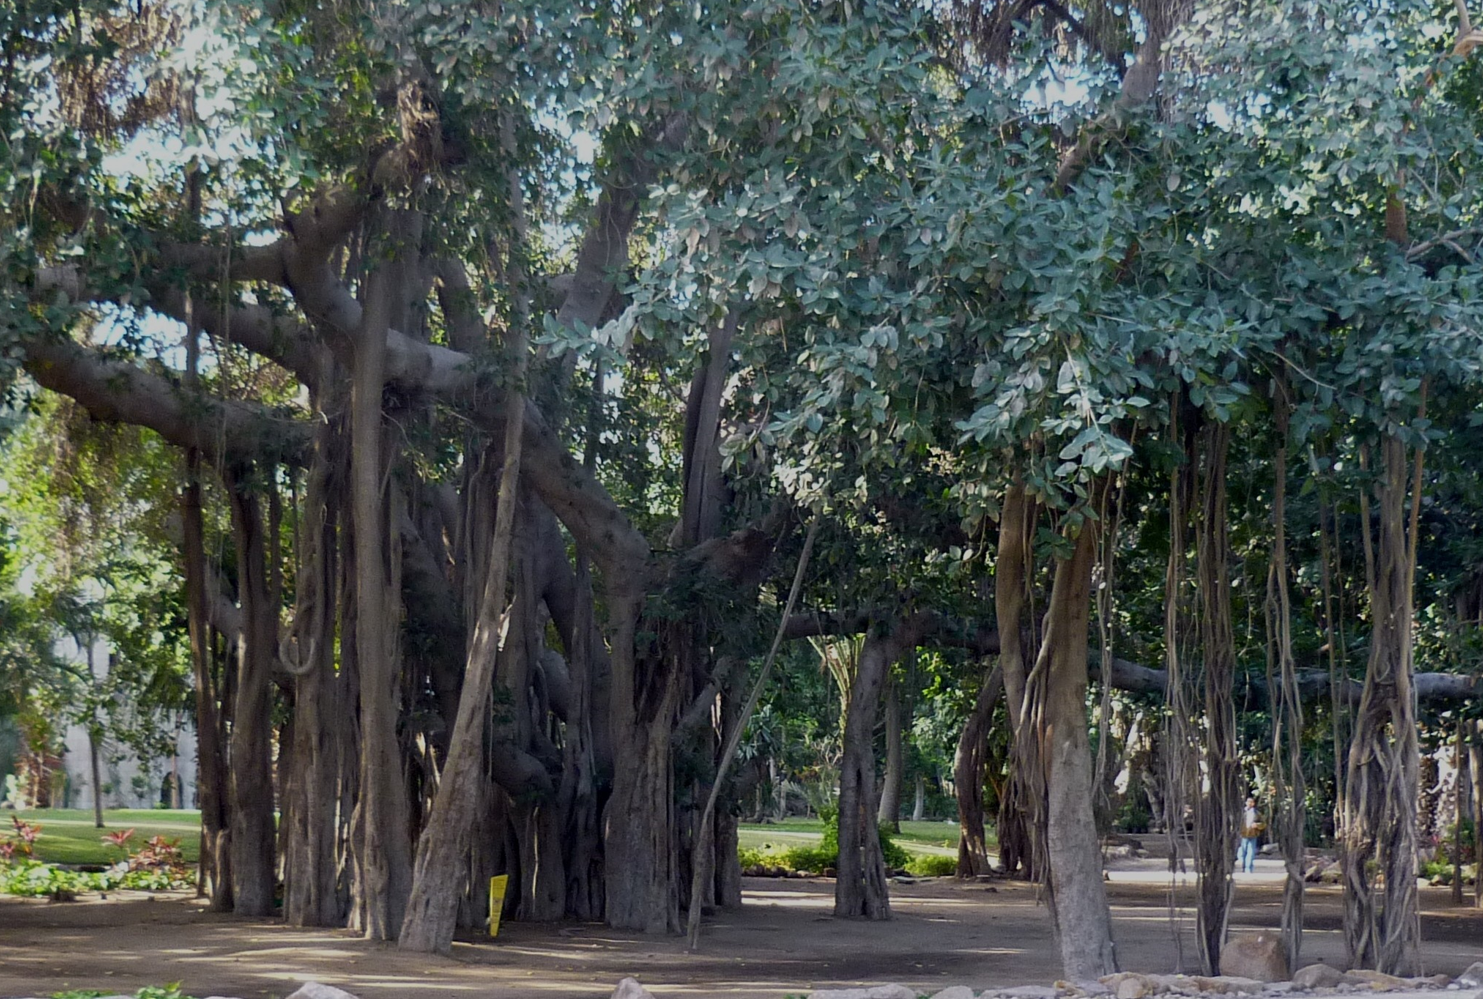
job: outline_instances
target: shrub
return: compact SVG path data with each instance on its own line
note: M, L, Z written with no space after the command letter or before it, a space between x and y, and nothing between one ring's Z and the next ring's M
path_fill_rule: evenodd
M914 856L905 866L907 873L917 877L941 877L955 875L957 870L957 861L955 857L936 855L923 855Z

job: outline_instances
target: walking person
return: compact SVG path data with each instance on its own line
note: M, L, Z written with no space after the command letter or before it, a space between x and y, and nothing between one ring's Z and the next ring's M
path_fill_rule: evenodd
M1247 797L1240 830L1241 839L1237 858L1243 873L1253 873L1255 861L1257 855L1258 839L1265 826L1260 822L1254 797Z

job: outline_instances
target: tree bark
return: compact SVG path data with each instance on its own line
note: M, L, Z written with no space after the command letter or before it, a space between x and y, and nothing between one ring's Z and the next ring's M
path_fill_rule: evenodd
M673 824L673 769L671 765L671 733L678 701L677 672L663 663L646 662L640 675L636 646L638 617L643 598L639 591L609 593L609 613L613 674L611 709L615 765L612 794L605 811L605 887L608 926L660 934L680 929L671 835Z
M1274 462L1273 522L1274 538L1266 606L1269 634L1269 673L1274 662L1277 675L1268 680L1274 697L1272 746L1277 837L1283 852L1285 871L1281 929L1288 968L1297 969L1302 947L1304 895L1304 842L1306 785L1302 765L1303 714L1292 653L1291 622L1286 535L1286 491L1289 409L1286 382L1279 374L1275 395L1277 446Z
M219 737L221 729L218 701L210 665L211 643L206 605L206 562L198 453L189 450L186 457L187 481L180 498L183 533L183 554L188 629L191 651L197 739L197 792L201 818L201 867L209 882L210 912L224 912L232 909L230 861L227 845L228 813L227 775Z
M1344 877L1346 946L1351 964L1400 975L1415 974L1419 966L1419 923L1416 881L1416 829L1419 753L1412 681L1412 549L1408 549L1405 512L1407 459L1405 444L1393 434L1384 438L1375 490L1378 530L1370 589L1372 632L1363 697L1355 717L1348 771L1348 793L1341 861ZM1385 884L1384 904L1378 903L1368 864L1377 859ZM1413 502L1419 502L1419 482Z
M1201 508L1197 541L1197 571L1200 606L1200 641L1203 655L1205 716L1204 771L1209 791L1196 799L1195 815L1197 828L1195 854L1198 877L1197 938L1201 962L1207 975L1219 974L1220 951L1225 939L1234 886L1232 870L1236 847L1239 783L1233 696L1235 653L1231 608L1226 472L1230 432L1227 424L1210 423L1200 435Z
M1472 726L1473 733L1468 752L1469 768L1471 780L1471 797L1473 829L1475 874L1474 881L1474 907L1483 910L1483 721L1475 721Z
M996 665L983 679L973 708L959 737L954 758L954 776L960 831L956 875L960 878L969 878L989 873L984 812L984 770L988 735L994 709L1003 690L1003 665ZM919 777L918 789L920 801L921 784Z
M1023 482L1018 477L1008 489L1001 514L995 570L995 611L1000 644L999 659L1011 734L1007 780L1000 799L997 830L1001 870L1009 874L1022 869L1028 879L1038 877L1029 813L1033 808L1025 776L1040 767L1036 740L1020 738L1030 654L1023 637L1037 513L1035 501L1027 497Z
M1097 550L1097 526L1089 520L1082 523L1070 557L1058 561L1035 669L1027 682L1027 696L1021 724L1039 736L1044 778L1045 811L1044 844L1051 909L1060 947L1065 978L1073 981L1093 979L1117 970L1092 798L1092 760L1086 716L1088 641L1091 577Z
M343 720L354 705L344 699L345 679L335 671L336 603L339 574L338 504L331 500L339 484L331 479L343 462L333 452L339 440L339 425L333 422L325 427L311 472L297 542L303 553L295 574L296 599L288 667L294 675L291 754L286 762L287 776L280 830L284 845L284 919L291 926L338 926L344 923L337 848L340 838L339 803L336 790L343 772Z
M512 565L521 470L525 407L524 384L528 360L527 325L529 318L523 285L523 218L518 181L511 176L510 191L519 237L511 250L508 270L516 287L516 306L507 347L509 379L500 475L493 536L455 724L440 786L428 823L418 843L415 878L399 944L402 950L445 953L450 949L456 921L459 880L468 848L478 784L484 779L481 766L487 714L486 703L493 689L502 627L507 615L506 593ZM509 684L515 716L525 715L526 685L517 681ZM519 739L518 723L514 732L505 727L493 751L498 756L506 742ZM542 850L560 860L560 842L543 842ZM556 880L556 890L562 890L564 878ZM548 818L541 825L552 833ZM510 611L527 612L523 604Z
M351 425L351 478L356 608L355 637L360 683L360 784L357 879L358 927L369 940L395 940L401 925L411 881L408 802L398 735L398 620L396 595L400 589L399 546L393 544L384 464L388 459L382 411L386 335L401 277L399 264L387 263L369 278L363 329L358 337L352 374Z
M237 644L238 657L230 752L231 833L230 846L234 910L238 915L270 916L274 905L275 871L274 795L271 777L271 677L276 657L278 613L269 600L263 514L250 474L245 469L229 469L227 474L237 559L238 583L245 631Z
M889 919L891 915L878 829L873 735L883 687L891 666L916 646L922 624L915 616L911 620L874 626L862 645L848 689L844 725L838 821L839 856L834 913L837 918Z
M883 781L877 819L879 825L887 828L894 833L900 833L900 813L904 766L903 755L903 730L898 685L894 677L888 676L885 703L885 722L886 768Z

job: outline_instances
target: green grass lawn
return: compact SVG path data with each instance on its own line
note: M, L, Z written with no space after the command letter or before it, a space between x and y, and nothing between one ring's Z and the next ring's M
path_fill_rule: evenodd
M10 821L12 816L40 824L42 828L35 845L37 858L46 862L72 864L106 864L120 859L119 849L101 841L104 834L133 828L135 834L129 843L129 849L137 849L156 834L179 840L185 860L195 864L199 855L199 812L195 810L148 810L104 809L105 828L95 829L93 811L81 809L45 809L10 812L0 811L0 838L11 838L13 828Z
M745 848L761 848L767 845L786 847L808 845L822 840L823 822L817 819L789 818L779 823L762 825L742 824L739 831L739 844ZM894 841L909 852L945 856L956 856L958 840L957 824L940 821L901 821L901 833L891 835ZM996 845L990 829L989 849L994 849Z

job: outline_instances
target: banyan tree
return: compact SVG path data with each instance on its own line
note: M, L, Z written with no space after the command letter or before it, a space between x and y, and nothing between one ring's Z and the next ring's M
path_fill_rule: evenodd
M1377 895L1368 861L1379 852L1387 884L1414 884L1415 702L1475 696L1476 676L1413 669L1414 596L1434 414L1471 417L1480 352L1470 24L1444 52L1431 7L1272 0L1236 16L1221 3L926 5L869 0L679 3L89 1L10 5L1 15L4 374L13 393L59 392L96 419L142 426L175 449L179 579L187 598L201 776L204 887L216 908L269 917L300 925L348 925L411 950L447 951L456 928L482 922L489 876L510 874L513 916L676 933L688 908L740 905L736 788L719 764L771 639L852 640L838 667L844 730L836 915L887 918L874 735L893 666L924 645L957 650L982 683L958 749L963 875L987 869L982 776L989 728L1002 716L1009 765L997 821L1001 861L1043 881L1069 979L1117 967L1101 867L1113 686L1179 708L1159 730L1169 821L1195 825L1200 962L1213 971L1225 936L1239 790L1237 704L1269 706L1288 870L1288 946L1300 943L1305 706L1353 710L1341 825L1353 957L1401 972L1416 964L1414 894ZM1295 656L1292 591L1306 549L1289 523L1311 478L1324 546L1361 535L1368 660L1359 676ZM1239 668L1233 610L1253 531L1262 537L1266 677ZM1117 601L1140 580L1160 596L1145 634L1132 634ZM1325 546L1322 626L1333 631Z

